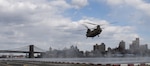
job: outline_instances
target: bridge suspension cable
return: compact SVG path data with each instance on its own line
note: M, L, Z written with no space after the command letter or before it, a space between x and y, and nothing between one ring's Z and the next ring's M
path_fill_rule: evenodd
M28 53L29 49L29 46L23 46L25 47L21 47L12 49L8 49L8 50L13 51L27 51ZM44 50L38 47L34 46L34 51L37 52L46 52L46 50Z
M34 51L42 52L46 52L46 50L44 50L38 47L34 46Z
M8 49L8 50L19 51L29 51L29 46L25 46L21 47L12 49Z

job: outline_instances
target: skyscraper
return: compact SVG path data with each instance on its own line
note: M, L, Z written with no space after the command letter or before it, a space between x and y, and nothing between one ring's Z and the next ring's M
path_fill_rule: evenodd
M140 51L140 39L139 38L135 38L137 39L133 40L131 45L130 46L130 52L134 54L138 55Z
M97 44L93 46L93 51L105 52L105 44L104 43L100 43L102 44L100 45Z
M133 51L139 50L140 46L139 48L140 42L139 38L135 38L137 39L131 42L133 43L130 45L130 49Z
M120 52L125 51L125 42L122 40L119 44L119 48L118 46L119 50L120 51L122 51Z

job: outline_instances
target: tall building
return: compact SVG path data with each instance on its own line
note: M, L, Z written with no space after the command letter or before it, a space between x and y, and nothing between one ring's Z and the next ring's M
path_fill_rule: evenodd
M130 45L130 50L133 51L138 51L140 47L140 42L139 38L135 38L137 39L131 42L133 43Z
M93 52L93 57L99 57L104 56L105 52L105 44L104 43L100 43L102 44L100 45L97 44L93 46L93 49L92 54Z
M100 45L97 44L93 46L93 51L105 52L105 44L104 43L100 43L102 44Z
M145 51L149 50L148 49L148 45L146 44L144 45L140 45L140 50Z
M125 42L123 40L119 43L119 47L118 48L120 52L124 52L125 50Z
M130 46L130 52L135 54L138 55L140 50L140 39L139 38L135 38L137 39L133 40L131 45Z
M139 38L135 38L137 39L133 41L132 44L137 48L139 48L140 41Z
M99 49L99 45L97 44L93 46L93 51L95 51Z

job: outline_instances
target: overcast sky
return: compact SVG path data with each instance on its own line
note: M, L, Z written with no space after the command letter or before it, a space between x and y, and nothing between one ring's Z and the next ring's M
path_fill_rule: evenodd
M66 47L68 48L72 45L79 46L77 47L81 50L92 50L93 45L97 43L100 44L103 42L107 45L105 46L113 48L117 47L120 41L123 40L126 42L127 49L129 47L128 46L135 38L139 37L141 41L141 44L148 44L149 46L150 41L149 36L150 38L150 29L149 31L150 25L150 1L148 0L0 0L0 48L3 49L11 49L26 46L32 44L43 49L48 50L49 47L52 47L54 49L62 49ZM96 27L85 23L83 22L90 22L98 24L104 24L102 27L104 28L102 34L101 32L100 37L90 38L86 38L85 33L86 35L86 28L81 24L85 24L91 28Z

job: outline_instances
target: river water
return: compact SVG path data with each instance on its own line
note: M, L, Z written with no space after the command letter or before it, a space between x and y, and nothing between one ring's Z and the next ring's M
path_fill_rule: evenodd
M150 63L150 57L127 57L125 58L34 58L30 59L26 58L9 58L5 59L7 58L0 59L1 60L19 60L34 61L39 61L54 62L63 62L78 63L86 63L101 64L124 64L129 63L127 64L132 63Z

